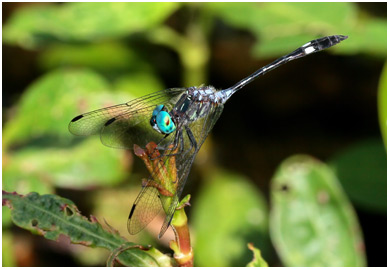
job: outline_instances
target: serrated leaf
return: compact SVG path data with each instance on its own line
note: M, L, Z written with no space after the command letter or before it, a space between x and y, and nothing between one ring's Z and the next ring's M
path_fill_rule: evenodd
M43 5L36 7L27 7L16 11L3 28L3 41L9 44L16 44L25 48L35 48L46 44L58 42L82 42L97 41L114 38L120 38L135 32L144 31L161 23L178 8L179 3L146 3L142 2L138 3L133 2L129 3L100 2L100 3L85 2L83 3L67 3L60 5Z
M271 181L271 202L270 225L271 238L282 261L285 266L298 266L302 267L315 266L366 266L366 259L364 249L364 244L359 224L354 210L340 186L336 177L328 166L306 155L298 155L289 158L281 164Z
M100 247L105 248L113 252L125 245L136 245L128 242L118 234L109 232L102 227L95 217L91 217L90 221L80 213L74 203L67 199L54 195L40 195L36 193L31 193L25 196L19 195L16 193L3 192L2 199L3 206L8 206L12 211L12 219L15 224L20 227L51 240L57 240L61 234L68 236L71 242L76 244L80 244L91 247ZM118 260L123 264L129 266L159 266L155 258L149 255L147 251L140 250L139 248L130 248L118 256ZM153 250L153 255L163 255Z
M194 249L195 257L195 264L198 266L241 266L247 263L251 259L252 255L250 251L246 248L248 242L253 242L255 245L260 246L261 250L268 253L269 249L267 215L267 208L265 200L261 193L243 176L220 171L206 178L204 185L197 196L193 198L192 204L194 205L191 217L193 226L196 232L196 237Z

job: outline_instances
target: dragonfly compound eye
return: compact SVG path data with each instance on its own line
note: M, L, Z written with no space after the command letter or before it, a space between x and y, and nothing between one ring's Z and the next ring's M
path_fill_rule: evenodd
M157 105L155 109L153 111L152 116L150 120L150 124L152 127L154 129L159 132L161 132L158 126L157 125L156 119L158 114L159 113L164 109L164 105Z
M176 130L176 127L168 112L164 111L160 111L156 117L156 121L159 131L164 134L168 134L171 133Z
M155 118L158 114L158 113L162 111L167 111L164 109L164 105L157 105L155 109L154 108L152 115L152 119L153 117Z

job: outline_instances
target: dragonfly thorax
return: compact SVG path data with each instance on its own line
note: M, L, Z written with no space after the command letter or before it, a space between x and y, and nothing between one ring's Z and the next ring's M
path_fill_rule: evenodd
M150 118L150 123L153 129L162 134L169 134L176 130L176 126L166 108L164 105L157 105L155 109L153 111L151 119Z

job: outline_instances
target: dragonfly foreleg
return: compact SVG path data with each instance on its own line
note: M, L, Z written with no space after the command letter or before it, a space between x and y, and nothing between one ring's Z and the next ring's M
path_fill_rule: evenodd
M197 142L191 130L188 126L185 126L185 129L188 136L189 140L191 144L191 146L185 153L185 154L189 152L194 148L195 152L197 152L198 148Z
M167 134L158 142L157 147L153 150L157 150L166 152L167 150L171 152L176 150L178 146L181 135L182 137L182 132L178 131L176 131L175 136L173 143L166 146L161 146L160 144L167 138L169 134ZM157 157L153 158L150 158L150 160L153 160L161 158L167 156L172 156L180 153L182 151L180 148L180 152L179 152L172 154L162 154ZM183 147L183 145L180 145L180 147ZM149 155L152 156L152 154ZM173 148L172 146L173 144Z

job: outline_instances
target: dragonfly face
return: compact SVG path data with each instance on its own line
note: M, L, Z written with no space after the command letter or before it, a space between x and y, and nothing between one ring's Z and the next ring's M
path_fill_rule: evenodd
M163 206L166 216L159 237L163 235L171 222L193 162L201 146L221 114L225 103L235 92L262 75L288 62L333 46L346 39L348 36L334 35L311 41L290 53L259 69L255 72L229 88L221 90L217 90L211 86L183 88L173 88L154 93L135 99L123 104L97 110L77 116L69 123L69 131L76 135L84 135L100 134L101 142L110 147L130 149L136 144L142 147L155 142L155 147L148 152L147 158L158 164L150 173L151 174L133 205L128 221L128 229L131 234L135 234L142 230L158 213ZM172 166L175 166L175 178L166 177L171 184L156 179ZM151 156L159 151L157 159ZM150 125L155 131L151 130ZM174 135L168 135L174 132Z
M176 130L176 126L166 108L164 105L157 105L152 114L152 116L150 120L150 123L153 129L162 134L169 134L175 131Z

